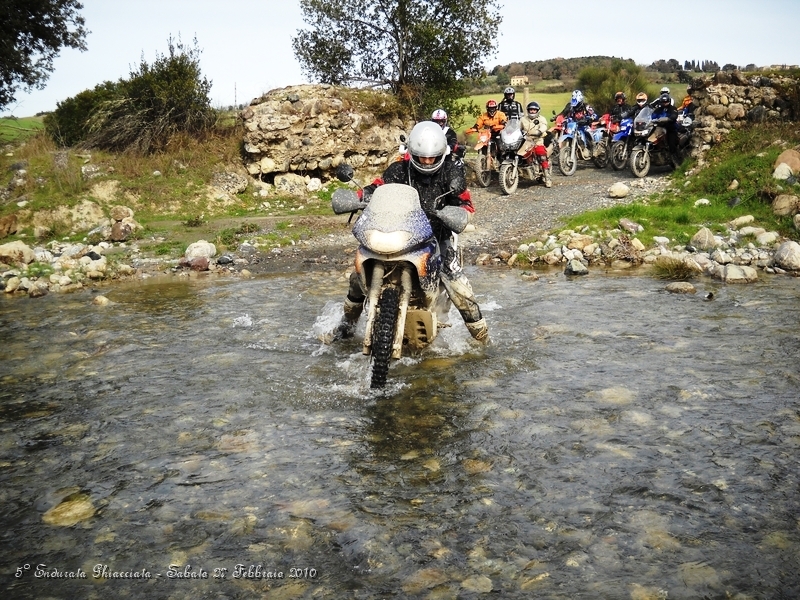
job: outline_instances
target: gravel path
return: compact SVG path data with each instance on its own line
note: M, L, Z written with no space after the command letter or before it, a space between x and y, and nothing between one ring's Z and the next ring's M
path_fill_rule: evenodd
M474 180L470 180L470 188L476 211L471 220L474 230L463 233L459 238L467 262L472 262L477 255L483 253L495 254L503 249L513 253L523 240L531 240L546 232L556 230L563 225L561 218L592 210L630 202L664 188L668 183L666 170L654 171L651 176L639 180L627 170L617 172L610 168L601 170L591 166L580 165L574 176L565 177L554 167L552 188L521 179L517 192L510 196L503 194L495 177L489 188L480 188ZM346 223L347 217L320 217L328 222L341 223L341 232L310 239L293 248L251 257L248 269L252 272L283 272L296 270L300 262L307 267L339 265L349 265L352 261L356 243ZM608 198L608 188L618 180L624 183L632 190L625 199Z
M598 169L591 166L580 166L575 174L566 178L554 167L551 188L522 179L516 193L510 197L503 194L496 180L486 189L478 187L473 181L470 186L476 210L472 220L477 231L464 233L459 240L470 255L473 246L480 246L490 252L496 249L512 250L524 239L530 240L545 232L553 231L563 226L562 218L597 209L628 203L666 187L668 180L665 176L669 171L656 172L652 176L642 179L636 178L627 170L617 172L610 168ZM630 194L624 199L608 198L608 190L615 182L624 182L630 189Z

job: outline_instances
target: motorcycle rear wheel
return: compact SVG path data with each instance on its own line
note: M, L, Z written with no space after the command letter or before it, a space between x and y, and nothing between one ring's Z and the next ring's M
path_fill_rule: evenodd
M504 193L510 195L514 193L517 189L519 181L519 169L512 163L501 164L499 172L500 187Z
M490 166L490 158L486 153L482 152L479 156L477 166L478 167L476 172L478 184L483 188L487 188L491 184L492 174Z
M576 149L574 146L576 142L576 138L572 138L566 145L560 148L558 161L559 169L564 176L571 176L576 172L577 166L577 157L575 153Z
M651 165L650 154L643 147L636 147L631 153L629 161L630 169L635 176L641 178L645 177L648 173Z
M388 373L390 359L392 354L395 330L399 309L399 291L394 287L387 287L382 292L377 307L378 313L373 325L371 345L372 363L371 388L381 388L385 386Z
M626 148L625 149L626 142L622 140L612 143L610 154L610 161L613 169L619 171L624 169L627 164L627 157L625 152Z
M596 144L593 156L593 161L596 167L600 169L606 168L609 162L609 158L610 152L608 146L608 140L605 138Z

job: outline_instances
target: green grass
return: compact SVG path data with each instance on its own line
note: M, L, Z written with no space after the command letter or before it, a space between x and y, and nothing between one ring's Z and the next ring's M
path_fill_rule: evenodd
M686 175L684 169L690 165L690 160L673 174L673 187L647 200L586 213L566 219L566 228L578 230L584 228L597 232L618 228L620 219L626 218L641 224L645 230L636 236L647 246L653 243L653 237L660 236L667 237L675 244L686 244L701 227L707 227L715 233L725 234L729 222L740 216L752 215L757 226L792 239L799 238L790 216L781 217L772 214L771 201L781 193L800 193L800 185L791 186L772 178L773 165L779 153L800 143L800 130L782 125L742 126L732 131L722 143L713 147L705 157L710 165L694 174ZM694 205L700 199L709 199L709 204ZM728 189L735 178L739 184L736 189ZM783 140L783 145L774 144L775 140Z
M0 119L0 143L4 144L9 143L19 143L31 137L43 129L42 117L13 118L15 117L4 117Z

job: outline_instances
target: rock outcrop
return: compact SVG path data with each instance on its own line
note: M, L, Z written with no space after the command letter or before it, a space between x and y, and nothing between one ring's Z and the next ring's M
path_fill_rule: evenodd
M401 137L412 125L412 121L393 118L387 122L363 103L357 90L326 85L299 85L273 90L254 100L241 114L245 129L244 142L246 170L254 177L272 183L278 174L293 172L303 175L325 174L327 179L330 171L344 161L359 169L365 167L381 168L397 155ZM391 98L387 96L386 102L392 102Z

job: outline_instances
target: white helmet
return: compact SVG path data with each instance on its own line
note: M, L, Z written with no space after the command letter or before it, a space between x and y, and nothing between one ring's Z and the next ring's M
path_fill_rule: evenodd
M423 121L414 126L410 134L407 147L412 165L418 172L425 174L432 174L438 171L444 163L444 157L448 149L446 138L442 128L432 121ZM436 158L432 164L422 164L419 158Z
M670 94L670 90L669 87L665 86L661 88L660 93L661 94L665 94L663 93Z
M571 105L574 107L583 102L584 98L581 90L574 90L571 97Z
M437 109L433 111L430 119L440 125L444 129L447 125L448 115L444 109Z

